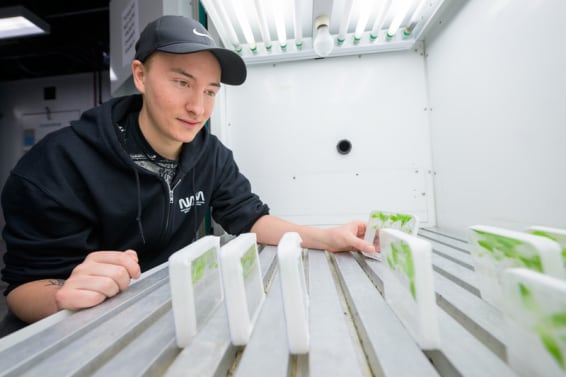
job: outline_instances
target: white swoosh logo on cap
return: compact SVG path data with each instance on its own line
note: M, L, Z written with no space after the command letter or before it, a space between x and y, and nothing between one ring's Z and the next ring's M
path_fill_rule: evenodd
M208 34L199 32L196 28L193 28L193 33L198 36L201 36L206 37L212 40L212 39Z

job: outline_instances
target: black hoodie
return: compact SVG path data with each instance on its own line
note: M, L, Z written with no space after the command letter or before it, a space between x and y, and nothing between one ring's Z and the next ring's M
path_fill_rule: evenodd
M9 285L6 294L20 284L44 278L67 278L75 266L83 261L87 254L93 251L133 249L137 251L142 271L165 262L171 254L191 242L208 208L212 207L213 218L228 232L235 235L249 231L258 218L268 213L269 209L251 190L249 181L240 173L230 150L204 127L193 141L184 145L180 158L176 182L170 191L166 182L157 175L137 166L130 158L118 139L115 126L133 112L139 112L143 103L140 95L113 99L84 113L79 121L72 122L71 126L49 134L21 159L11 173L2 192L2 203L6 224L3 234L7 249L2 277Z

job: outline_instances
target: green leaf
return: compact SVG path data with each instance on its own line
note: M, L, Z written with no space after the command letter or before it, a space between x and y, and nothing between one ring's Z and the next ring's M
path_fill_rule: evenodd
M530 311L534 313L540 313L539 307L538 306L532 293L528 287L523 283L519 281L518 286L522 301L525 307Z
M244 278L247 278L249 274L250 274L254 267L256 262L255 253L255 246L251 246L245 254L240 258L240 262L242 266L243 270L243 274Z
M415 270L412 255L411 249L407 243L402 243L401 246L403 250L405 258L405 263L406 261L405 268L406 274L412 279L414 279L415 275Z
M494 248L492 244L490 242L483 240L478 240L478 244L485 249L486 249L492 253L494 252Z
M546 321L550 327L555 328L559 328L566 327L566 312L559 312L561 313L556 313L549 316L549 317L545 318L545 323Z
M546 349L558 364L562 370L566 370L565 362L559 345L557 341L549 334L545 332L540 333L540 338L543 344Z
M533 230L532 229L531 234L548 238L555 241L558 241L557 238L550 234L546 232L538 230Z
M416 300L415 271L414 262L412 256L412 251L410 247L407 243L403 241L397 242L391 242L391 261L388 257L388 263L391 269L396 270L401 273L405 275L409 280L409 288L414 299Z
M411 280L410 285L410 291L412 296L416 301L416 289L414 280Z
M512 259L520 262L525 267L536 271L543 272L541 257L534 251L532 251L532 246L527 244L531 249L531 253L527 252L518 247L525 244L523 241L478 230L473 230L481 237L477 242L482 248L488 251L495 260L501 260L505 258Z
M392 257L392 261L395 266L399 264L399 254L400 252L396 243L392 243L391 246L392 254L391 252Z
M402 224L403 225L407 224L409 222L413 219L413 216L411 215L407 215L399 214Z

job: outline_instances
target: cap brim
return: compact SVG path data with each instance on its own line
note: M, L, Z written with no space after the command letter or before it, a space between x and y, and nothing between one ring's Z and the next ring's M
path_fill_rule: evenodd
M178 54L184 54L205 51L209 51L215 55L221 66L221 82L230 85L240 85L245 82L247 75L247 69L244 61L236 52L226 49L214 47L205 47L201 44L189 43L178 43L161 47L157 49L159 51Z

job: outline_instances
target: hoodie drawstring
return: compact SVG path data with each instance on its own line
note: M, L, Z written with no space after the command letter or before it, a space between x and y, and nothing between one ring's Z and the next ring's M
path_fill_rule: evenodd
M142 213L141 192L141 187L140 183L139 172L134 167L134 173L136 178L137 198L137 202L138 208L136 220L138 225L139 232L143 242L143 244L146 244L146 242L143 229L142 220Z

